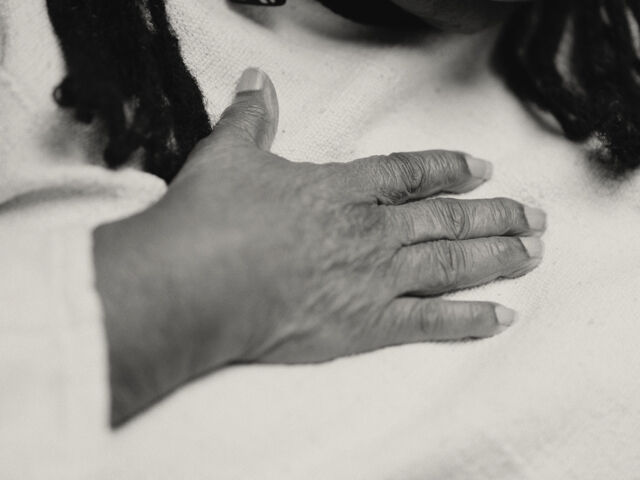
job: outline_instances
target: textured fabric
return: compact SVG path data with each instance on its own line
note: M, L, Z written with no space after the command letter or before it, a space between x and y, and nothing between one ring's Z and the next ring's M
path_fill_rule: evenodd
M110 173L99 166L100 143L90 129L73 124L51 101L50 91L62 75L62 65L41 2L0 0L3 30L0 96L0 224L2 243L0 287L0 373L4 390L0 398L0 478L309 479L640 479L640 361L638 351L640 299L640 176L621 184L604 180L585 163L579 148L535 121L486 68L494 31L470 37L390 34L357 26L331 14L309 0L299 0L277 9L234 8L217 0L169 0L169 9L187 60L204 90L211 115L216 117L230 100L233 84L246 66L259 66L271 75L280 95L281 122L274 150L294 160L321 162L346 160L375 153L432 148L459 148L494 161L495 178L469 197L509 196L544 208L549 214L546 257L542 267L526 277L460 293L457 298L495 300L520 311L520 322L500 337L478 342L413 345L310 367L241 366L208 376L176 393L117 432L107 430L104 351L98 303L91 286L90 227L96 223L140 209L162 194L163 187L154 177L131 170Z
M33 478L91 478L86 475L99 451L96 447L101 435L108 427L108 390L105 365L105 343L99 321L100 311L92 290L92 273L89 262L91 245L85 231L69 229L37 234L32 231L1 227L0 232L0 263L2 267L0 297L0 379L2 386L0 402L0 477L8 479Z

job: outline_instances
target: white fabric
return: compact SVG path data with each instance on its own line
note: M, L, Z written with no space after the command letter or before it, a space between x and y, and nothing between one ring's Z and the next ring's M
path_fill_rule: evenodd
M309 0L293 0L285 7L274 9L233 8L217 0L169 0L170 12L186 56L206 95L211 114L217 116L230 99L234 82L246 66L260 66L272 76L280 94L281 122L275 151L292 159L318 162L346 160L374 153L431 148L457 148L493 160L496 177L471 196L509 196L544 208L549 214L546 258L541 268L523 279L499 283L459 294L458 298L490 299L519 310L520 322L506 333L491 340L458 344L428 344L396 348L319 366L297 367L238 367L213 374L181 390L119 431L107 429L106 366L98 300L93 288L89 229L95 224L136 211L163 195L160 181L136 170L110 172L99 166L100 142L89 128L79 127L51 102L51 92L64 70L41 0L0 0L0 203L0 478L309 479L628 479L640 477L640 358L638 351L640 299L640 176L621 184L600 179L583 160L580 149L539 125L503 87L486 66L493 32L470 37L386 34L382 36L334 16Z

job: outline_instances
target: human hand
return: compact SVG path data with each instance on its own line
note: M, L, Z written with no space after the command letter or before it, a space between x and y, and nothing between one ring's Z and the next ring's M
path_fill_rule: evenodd
M268 151L277 127L278 110L275 90L265 74L249 69L238 84L238 93L209 138L202 141L164 197L151 208L128 219L99 227L94 234L97 288L103 300L110 355L113 421L117 423L191 377L227 364L239 362L313 363L403 343L489 337L513 324L515 312L490 302L448 302L434 296L531 271L542 259L542 243L535 235L545 230L544 213L507 199L467 200L433 197L442 192L459 193L472 190L490 178L491 164L457 152L435 151L390 154L344 163L293 163Z

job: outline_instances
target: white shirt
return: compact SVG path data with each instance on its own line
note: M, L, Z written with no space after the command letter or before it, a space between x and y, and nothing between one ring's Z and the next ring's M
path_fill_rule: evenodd
M465 150L495 162L495 179L471 196L509 196L548 210L547 256L542 267L527 277L457 294L458 298L492 299L520 311L520 322L504 335L480 343L412 345L310 367L241 367L215 373L179 391L117 432L109 430L107 368L100 302L93 286L91 230L97 224L136 212L159 198L166 188L156 177L131 169L114 172L101 167L101 137L90 127L79 125L53 103L51 93L64 74L64 66L42 0L0 0L0 478L48 478L392 479L635 478L640 470L640 364L637 345L640 337L640 176L621 184L603 180L589 168L579 147L542 128L486 67L494 31L470 37L380 33L338 18L310 0L291 1L283 8L241 8L213 0L169 0L169 10L188 64L202 87L211 116L215 119L231 99L234 84L244 67L258 66L270 74L279 92L282 119L274 151L296 161L344 161L371 154L437 148Z

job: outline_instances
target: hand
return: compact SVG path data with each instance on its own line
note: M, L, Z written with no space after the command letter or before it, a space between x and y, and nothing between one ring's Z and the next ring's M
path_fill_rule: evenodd
M491 164L457 152L435 151L390 154L344 163L315 164L291 162L267 151L276 131L278 111L275 91L268 77L256 70L247 70L240 81L235 101L224 114L212 135L196 148L180 175L157 204L134 217L102 226L95 231L95 254L98 290L103 299L110 354L113 418L116 423L195 375L235 362L307 363L321 361L403 343L488 337L500 332L514 321L514 311L486 302L452 302L433 297L444 293L526 273L540 263L543 244L534 235L544 230L544 213L507 199L465 201L432 196L445 192L457 193L472 190L490 177Z

